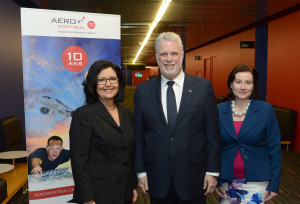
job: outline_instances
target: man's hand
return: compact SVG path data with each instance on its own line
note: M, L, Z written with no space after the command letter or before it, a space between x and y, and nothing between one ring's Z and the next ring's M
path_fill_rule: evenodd
M217 177L209 175L205 175L204 182L203 190L204 189L206 189L206 192L203 194L206 195L210 193L213 193L217 184Z
M36 166L32 168L31 173L32 174L39 174L43 173L41 166Z
M139 178L138 179L138 185L142 191L144 193L148 195L147 191L149 190L148 187L148 185L147 176Z
M133 192L132 203L135 203L137 199L138 195L138 194L136 189L133 189Z
M277 193L268 191L266 191L263 196L263 203L267 204L268 203L275 197L277 196Z
M39 158L32 158L31 161L31 174L39 174L43 173L42 170L41 166L42 164L42 160Z

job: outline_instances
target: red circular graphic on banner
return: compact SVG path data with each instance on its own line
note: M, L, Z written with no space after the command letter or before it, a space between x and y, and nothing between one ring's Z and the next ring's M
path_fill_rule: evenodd
M96 28L95 27L95 22L93 21L89 21L87 24L90 29Z
M81 48L77 46L72 46L67 48L66 48L62 55L62 61L65 68L72 72L79 72L83 70L86 67L88 58L86 52Z

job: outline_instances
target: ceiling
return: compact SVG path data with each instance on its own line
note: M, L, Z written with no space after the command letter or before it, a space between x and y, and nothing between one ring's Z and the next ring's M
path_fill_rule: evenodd
M171 31L178 33L183 39L185 52L209 43L221 38L240 31L275 17L300 9L300 0L172 0L169 7L159 23L153 32L148 42L135 63L144 63L147 65L156 65L154 45L155 39L160 32ZM112 14L117 14L121 15L121 63L132 63L148 31L149 27L156 15L161 4L161 0L39 0L32 0L38 7L59 10L75 11Z

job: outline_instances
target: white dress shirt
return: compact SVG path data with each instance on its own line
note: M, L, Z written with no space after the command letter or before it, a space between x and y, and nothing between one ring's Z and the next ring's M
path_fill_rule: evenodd
M182 95L184 80L185 76L182 70L177 77L173 80L175 82L172 87L174 91L175 95L177 109L177 113L178 113L180 106L181 99ZM166 79L162 74L161 76L161 96L163 111L167 122L168 122L167 115L167 105L166 96L168 87L167 82L171 80Z

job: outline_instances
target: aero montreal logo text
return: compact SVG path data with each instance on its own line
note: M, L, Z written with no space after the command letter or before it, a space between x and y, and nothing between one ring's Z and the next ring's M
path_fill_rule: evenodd
M78 29L85 29L84 25L82 24L85 20L85 17L83 17L79 20L78 19L66 18L52 18L51 23L54 23L58 25L58 28L63 28L67 29L65 28Z
M62 61L65 68L72 72L79 72L83 70L86 67L88 59L87 56L86 52L81 48L77 46L73 46L66 48L62 55Z
M87 20L86 19L84 15L80 20L76 19L68 18L52 18L51 23L57 24L58 28L71 29L85 29L85 27L83 23ZM94 29L96 25L94 21L91 20L87 22L87 25L89 29Z

